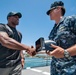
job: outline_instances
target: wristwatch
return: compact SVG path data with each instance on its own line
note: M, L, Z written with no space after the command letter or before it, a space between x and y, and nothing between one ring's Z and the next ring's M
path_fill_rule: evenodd
M66 50L64 50L64 57L68 59L71 59L71 57L68 51Z

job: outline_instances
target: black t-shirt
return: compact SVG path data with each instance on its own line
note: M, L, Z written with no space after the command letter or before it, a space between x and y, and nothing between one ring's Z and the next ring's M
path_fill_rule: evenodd
M20 51L18 50L13 50L5 47L1 45L1 42L0 45L0 68L5 67L10 67L21 61ZM9 36L10 37L16 40L16 41L21 42L22 36L20 32L16 30L17 29L9 26L7 28L4 24L0 24L0 32L6 32Z

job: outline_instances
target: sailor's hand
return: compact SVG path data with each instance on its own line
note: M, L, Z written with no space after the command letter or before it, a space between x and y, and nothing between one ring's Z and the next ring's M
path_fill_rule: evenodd
M36 48L35 50L34 46L31 46L32 49L33 47L32 56L36 55Z
M32 56L36 55L36 51L34 47L32 46L29 48L28 49L27 53Z
M58 46L51 44L51 47L55 49L52 51L47 51L46 53L51 56L54 56L56 58L63 58L64 56L64 49Z

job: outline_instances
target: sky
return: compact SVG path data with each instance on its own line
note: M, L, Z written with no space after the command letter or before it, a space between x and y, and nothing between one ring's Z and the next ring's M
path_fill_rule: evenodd
M0 3L0 11L1 9L0 14L0 23L8 24L7 23L7 14L12 11L17 12L21 12L22 14L22 19L21 17L18 27L17 25L17 30L21 32L23 36L22 41L23 44L31 46L31 45L35 46L35 42L38 38L43 37L44 37L45 40L49 39L48 38L48 36L50 32L53 27L55 22L50 20L49 16L47 15L46 14L47 10L49 10L51 5L51 3L53 3L55 1L60 1L58 0L1 0ZM66 12L65 16L76 15L76 0L60 0L64 2L64 6L66 10Z

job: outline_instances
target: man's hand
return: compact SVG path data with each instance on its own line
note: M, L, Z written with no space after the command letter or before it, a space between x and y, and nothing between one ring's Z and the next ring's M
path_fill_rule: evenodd
M23 69L25 63L25 59L23 58L21 58L21 63Z
M36 55L36 48L35 50L34 46L31 46L31 48L34 48L33 53L32 51L32 56Z
M32 56L36 55L36 49L32 46L28 49L27 53L31 55Z
M51 51L46 52L48 55L53 56L56 58L64 58L64 49L58 46L51 44L51 47L55 48L54 49L54 50L50 52Z

